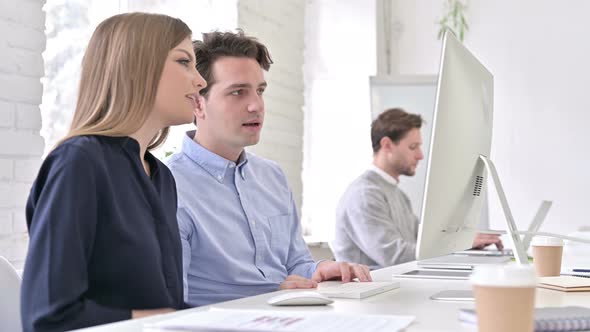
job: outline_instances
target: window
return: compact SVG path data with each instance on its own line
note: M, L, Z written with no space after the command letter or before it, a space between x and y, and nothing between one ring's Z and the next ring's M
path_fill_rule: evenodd
M48 0L44 8L47 14L46 21L47 48L43 55L45 63L45 76L43 80L44 89L41 110L43 122L41 133L45 140L45 155L67 133L75 107L79 77L79 69L85 48L96 26L106 18L119 13L137 11L161 13L177 17L187 23L193 32L193 39L201 39L201 33L217 29L222 30L233 30L237 25L237 0L121 0L117 1L91 0ZM180 144L183 133L193 127L189 124L172 128L169 138L164 145L155 151L155 155L161 158L168 152L174 152Z
M304 70L305 92L305 107L302 222L306 235L311 235L314 241L331 241L333 236L336 206L340 197L350 182L368 168L372 160L372 152L370 140L370 124L371 120L369 78L376 70L376 34L374 26L375 12L374 2L324 0L308 2L306 10Z

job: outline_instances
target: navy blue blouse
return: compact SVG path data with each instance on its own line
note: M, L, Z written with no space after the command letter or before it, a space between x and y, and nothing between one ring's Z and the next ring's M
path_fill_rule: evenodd
M184 308L183 297L181 245L176 217L177 204L176 185L168 168L148 152L145 157L151 168L151 177L146 174L139 156L139 143L130 137L82 136L67 140L47 156L32 187L26 209L30 240L29 248L24 270L21 295L21 312L24 331L61 331L107 323L131 318L131 309Z

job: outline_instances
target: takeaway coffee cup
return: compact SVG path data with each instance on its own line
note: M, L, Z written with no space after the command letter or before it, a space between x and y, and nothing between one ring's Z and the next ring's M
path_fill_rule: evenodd
M479 332L532 332L534 327L533 315L537 280L533 266L527 265L506 264L508 265L483 265L475 267L471 280L473 287Z
M536 272L539 277L552 276L560 276L564 240L555 237L539 236L535 236L532 241L533 260Z

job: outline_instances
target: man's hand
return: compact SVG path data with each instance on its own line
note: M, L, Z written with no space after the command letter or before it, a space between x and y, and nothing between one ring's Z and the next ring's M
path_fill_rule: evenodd
M162 309L157 309L137 310L132 310L132 319L138 319L150 316L164 314L172 312L176 311L175 310L171 308L160 308Z
M280 290L287 289L303 289L316 288L318 283L314 281L303 277L298 275L290 275L280 284L279 288Z
M324 261L318 265L316 270L312 277L312 280L319 282L335 279L339 279L345 282L349 282L356 277L362 282L367 281L372 281L369 269L366 265L356 264L344 262Z
M472 248L477 249L482 249L489 245L494 244L497 248L498 250L502 250L504 247L500 238L500 235L496 234L487 234L477 233L475 238L473 242Z

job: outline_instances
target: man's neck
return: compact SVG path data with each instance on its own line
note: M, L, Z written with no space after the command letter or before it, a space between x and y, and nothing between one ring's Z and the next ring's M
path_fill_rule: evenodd
M386 173L391 176L398 182L399 182L399 174L396 173L392 168L388 167L386 163L380 159L375 156L373 161L373 165Z
M214 144L213 140L209 139L204 135L199 135L199 130L197 129L196 133L193 138L193 142L194 141L199 144L206 149L222 157L222 158L236 162L238 161L239 157L244 149L243 148L239 149L233 149L228 147L224 147L217 144Z

